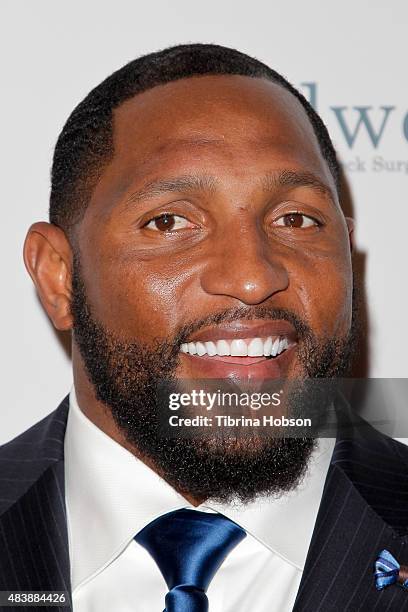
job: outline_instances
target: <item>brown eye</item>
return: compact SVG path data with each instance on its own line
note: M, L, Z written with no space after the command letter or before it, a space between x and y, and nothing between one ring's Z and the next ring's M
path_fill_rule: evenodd
M173 227L175 223L174 216L172 215L163 215L154 219L154 223L156 228L161 231L171 230Z
M291 228L303 228L315 226L318 226L319 224L316 220L308 216L301 213L294 212L283 215L276 221L276 225Z
M150 220L144 227L152 230L160 232L173 231L186 228L188 223L187 219L179 215L165 213Z

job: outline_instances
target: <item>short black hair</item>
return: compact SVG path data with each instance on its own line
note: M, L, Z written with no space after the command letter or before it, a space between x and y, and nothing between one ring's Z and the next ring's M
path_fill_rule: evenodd
M267 79L283 87L298 99L307 113L323 155L333 176L337 189L339 184L339 166L331 139L323 122L306 98L281 75L258 60L234 49L212 44L182 44L137 58L113 73L87 95L72 112L59 135L55 149L51 174L51 189L49 213L50 222L62 228L68 235L84 213L92 193L104 169L113 156L113 111L128 99L153 87L185 78L203 75L239 75Z

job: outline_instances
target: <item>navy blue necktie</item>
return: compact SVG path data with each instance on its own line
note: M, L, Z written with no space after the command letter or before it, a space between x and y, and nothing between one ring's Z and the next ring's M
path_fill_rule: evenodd
M247 535L243 529L223 515L208 513L187 509L182 509L163 515L149 524L133 538L150 553L161 571L169 589L165 599L165 612L208 612L208 600L205 593L212 579L228 554Z

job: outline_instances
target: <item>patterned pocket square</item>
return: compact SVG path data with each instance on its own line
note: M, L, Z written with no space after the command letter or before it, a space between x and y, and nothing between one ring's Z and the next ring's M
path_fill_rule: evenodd
M385 549L380 552L375 564L375 570L374 574L375 580L375 585L377 590L381 590L386 587L392 584L397 584L408 590L408 566L401 566L391 553Z

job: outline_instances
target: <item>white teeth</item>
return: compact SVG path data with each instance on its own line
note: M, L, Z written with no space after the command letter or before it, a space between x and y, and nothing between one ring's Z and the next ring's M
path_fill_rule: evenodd
M272 339L273 338L269 337L264 341L264 344L263 355L267 357L271 355L272 343Z
M260 356L271 357L275 357L290 347L290 343L287 337L270 337L265 338L253 338L228 340L222 339L217 341L191 342L181 344L180 351L192 355L202 356L206 354L211 357L216 355L223 356L256 357Z
M264 355L263 351L264 349L264 344L261 338L253 338L250 342L248 346L248 356L255 357Z
M225 340L218 340L216 344L217 348L217 354L220 356L229 356L230 354L230 347L229 343Z
M204 344L200 342L197 342L196 345L197 354L200 356L201 356L207 353L206 348Z
M196 346L195 343L191 342L186 346L188 346L188 350L189 354L195 355L197 352Z
M245 340L241 339L234 339L231 343L231 356L247 356L248 352L248 348L246 343Z
M205 345L207 353L209 356L213 356L217 354L217 349L215 343L211 341L207 341L206 343L205 341Z
M279 342L279 338L277 338L274 342L272 346L271 353L272 357L274 357L278 354L280 341Z
M287 340L286 338L283 338L280 341L278 354L279 352L279 354L288 347Z

